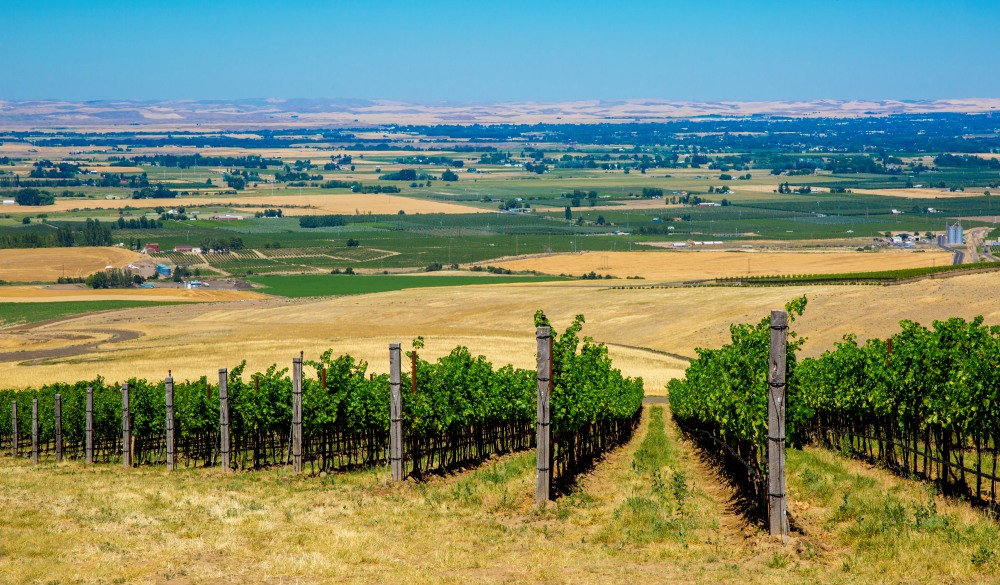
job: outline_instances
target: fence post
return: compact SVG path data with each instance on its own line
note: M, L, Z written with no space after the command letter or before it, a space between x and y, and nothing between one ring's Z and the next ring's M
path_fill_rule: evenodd
M17 411L17 403L15 399L12 403L12 457L18 457L19 437Z
M38 400L33 398L32 409L32 463L37 464L39 461L39 436L38 413Z
M224 473L230 471L230 431L227 368L219 368L219 375L220 424L220 440L221 462Z
M768 480L769 534L787 537L788 531L786 512L785 462L786 360L788 324L788 314L784 311L772 309L770 323L770 345L768 387Z
M552 339L549 327L538 327L536 331L537 347L537 458L536 468L537 470L535 504L537 508L543 506L550 498L550 490L552 474L551 466L550 421L551 361Z
M390 357L390 452L389 456L392 476L392 481L397 482L403 480L402 443L401 365L401 352L399 343L393 343L389 345Z
M302 366L303 358L301 354L293 358L293 401L292 424L292 441L293 471L297 474L302 472L303 457L302 456Z
M122 455L123 466L127 468L131 467L132 463L131 443L130 404L129 388L128 383L123 383L121 387L122 391L122 413L123 415L122 422L123 442Z
M168 369L168 377L165 378L165 404L166 418L165 422L166 436L166 463L168 472L175 470L175 450L174 383L171 373Z
M86 393L86 402L85 441L85 458L86 464L93 464L93 435L94 431L93 418L93 388L88 386Z
M56 462L62 462L62 427L61 394L56 394L55 397L54 407L55 415L55 448Z

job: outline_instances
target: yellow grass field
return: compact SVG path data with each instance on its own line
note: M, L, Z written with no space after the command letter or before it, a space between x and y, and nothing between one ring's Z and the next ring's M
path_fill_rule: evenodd
M647 279L680 281L706 279L731 276L793 274L817 274L844 273L943 265L950 263L952 255L936 251L917 253L910 251L859 252L853 251L834 252L706 251L686 250L682 251L667 251L625 252L590 252L579 254L561 254L489 263L513 270L533 270L545 273L579 275L593 272L621 277L641 276Z
M76 277L83 277L103 269L107 266L122 267L144 256L133 251L111 247L80 247L68 248L0 249L0 280L14 282L55 281L59 276Z
M133 376L161 377L170 368L178 378L196 378L247 359L250 372L274 363L287 364L301 350L311 358L328 348L368 360L376 371L388 370L388 344L425 336L428 345L420 354L434 359L460 343L498 363L533 368L535 344L532 316L536 308L545 310L559 329L566 326L577 313L587 317L584 333L609 344L613 360L628 375L644 377L648 393L661 393L666 380L681 375L685 362L669 355L693 356L695 347L714 347L728 340L729 324L759 320L794 297L807 293L809 301L805 314L794 327L807 338L804 353L811 356L830 348L847 333L884 338L898 329L899 320L912 319L923 323L955 316L970 318L982 313L990 324L1000 324L1000 307L984 291L995 285L996 274L980 274L890 287L856 286L823 286L751 288L682 288L621 290L564 283L521 284L418 289L318 300L266 300L132 309L81 317L17 331L0 330L0 347L27 350L81 344L80 339L108 339L107 330L137 331L145 335L136 339L100 345L97 353L33 361L0 363L0 380L14 387L100 376L115 380Z
M267 298L263 294L249 291L170 288L142 289L113 289L57 288L46 286L0 286L0 302L8 303L29 302L99 301L104 300L124 300L170 302L207 302L249 300Z
M408 214L423 213L480 213L488 210L469 206L383 194L283 195L283 194L237 197L180 197L169 200L157 199L117 200L95 199L57 199L55 204L42 207L12 206L11 212L36 211L57 212L78 209L118 209L127 206L139 208L153 208L163 206L195 206L200 205L223 206L237 204L281 208L285 215L360 214L396 214L401 210ZM243 212L252 216L255 209L249 209ZM290 206L309 206L313 209L295 208Z

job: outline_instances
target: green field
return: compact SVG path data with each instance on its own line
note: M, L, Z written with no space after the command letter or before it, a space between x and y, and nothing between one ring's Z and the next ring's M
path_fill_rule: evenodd
M177 304L169 302L106 300L93 301L34 302L24 303L0 303L0 326L8 326L31 323L98 311Z
M294 276L268 276L252 278L251 282L267 287L260 292L291 298L321 296L366 294L415 288L546 282L568 279L537 276L466 276L444 275L410 276L384 275L298 275Z

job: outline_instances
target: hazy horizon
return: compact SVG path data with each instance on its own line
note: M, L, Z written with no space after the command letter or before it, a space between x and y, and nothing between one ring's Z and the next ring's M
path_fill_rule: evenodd
M636 99L702 102L737 101L885 100L922 101L953 98L1000 96L1000 80L982 66L1000 61L1000 45L994 42L1000 4L983 0L862 2L850 0L834 3L777 1L749 3L724 0L696 3L632 1L610 5L593 2L510 3L490 6L443 0L415 4L389 0L373 6L335 2L299 2L277 6L257 0L200 4L189 0L151 5L111 0L83 4L54 0L42 9L30 4L6 7L0 49L6 57L0 64L0 100L137 101L280 99L391 100L424 103L552 102Z

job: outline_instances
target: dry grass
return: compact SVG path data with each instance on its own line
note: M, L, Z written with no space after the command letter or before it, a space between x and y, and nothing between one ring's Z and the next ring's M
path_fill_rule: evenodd
M0 346L30 349L77 344L72 338L102 329L136 330L146 334L139 339L101 346L99 353L29 364L0 363L0 380L13 387L102 376L114 380L132 376L161 377L171 368L177 377L199 377L247 359L251 370L288 362L300 349L313 356L328 348L368 360L377 371L387 370L387 344L425 336L429 344L421 354L435 358L460 343L500 364L509 363L529 368L534 364L533 312L544 308L558 328L567 325L576 313L588 317L584 333L610 345L615 362L628 375L643 375L649 392L658 392L667 379L681 374L683 363L657 351L692 356L696 347L714 347L728 340L729 324L758 320L793 297L808 294L809 306L794 328L808 338L803 352L812 356L830 347L846 333L883 338L897 330L900 319L911 319L927 324L934 319L983 314L989 324L1000 323L1000 310L990 295L981 294L995 285L995 275L981 274L888 287L856 286L816 286L761 288L676 288L641 290L617 290L567 283L521 284L418 289L318 300L249 300L243 302L133 309L76 318L23 331L0 330ZM655 351L630 350L626 347L648 348Z
M97 301L104 300L125 300L171 302L206 302L252 300L266 298L263 294L248 291L169 288L143 289L114 289L58 288L54 286L0 286L0 302L10 303L29 302Z
M144 467L126 471L115 465L85 467L75 462L36 465L0 457L0 503L7 512L0 519L0 571L4 582L145 583L179 582L298 583L509 583L535 581L562 583L671 583L761 585L788 583L995 583L995 566L988 558L996 546L996 526L966 506L936 498L931 523L917 524L915 513L929 498L920 486L816 450L789 453L789 492L796 521L805 530L784 546L749 528L729 508L729 493L676 435L672 426L648 410L632 443L612 453L581 481L578 491L538 512L533 511L534 458L531 453L494 459L473 471L420 483L389 484L385 469L319 477L293 477L285 469L224 475L213 470L184 469L169 475L161 468ZM893 517L881 512L883 499L903 509ZM842 493L850 494L851 507L840 506Z
M0 280L17 282L54 281L60 276L75 277L83 277L103 269L107 266L122 267L143 257L134 251L111 247L79 247L75 248L52 248L10 249L0 250Z
M533 270L545 273L579 275L593 272L621 277L640 276L649 279L677 281L707 279L732 276L792 274L821 274L858 272L942 265L950 263L951 255L934 251L921 253L906 251L862 252L851 251L833 252L814 252L702 251L683 251L641 252L591 252L579 254L562 254L513 260L493 264L516 271Z
M185 196L170 200L169 204L187 206L205 205L222 207L234 204L281 208L286 215L359 214L396 214L401 210L408 214L421 213L481 213L484 209L456 204L384 194L339 194L295 195L278 193L271 195L262 190L260 195L211 197ZM10 211L36 211L57 212L78 209L118 209L127 206L139 208L152 208L165 205L164 200L149 199L125 200L90 199L86 200L58 199L54 205L39 207L13 206ZM254 209L241 212L252 217ZM309 206L313 208L286 207L290 205Z

